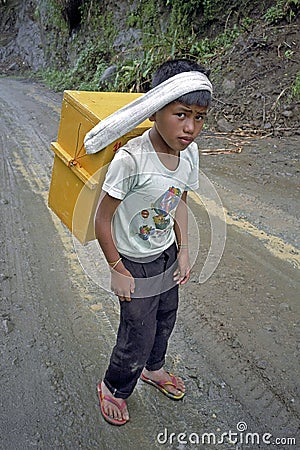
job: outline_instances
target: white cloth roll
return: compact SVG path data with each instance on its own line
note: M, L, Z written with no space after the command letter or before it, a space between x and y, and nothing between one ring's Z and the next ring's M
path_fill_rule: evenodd
M212 85L205 74L197 71L183 72L168 79L149 91L145 94L112 114L101 121L91 130L87 133L84 139L84 145L87 153L92 154L101 150L113 142L133 129L156 112L165 106L183 95L193 91L206 90L212 93Z

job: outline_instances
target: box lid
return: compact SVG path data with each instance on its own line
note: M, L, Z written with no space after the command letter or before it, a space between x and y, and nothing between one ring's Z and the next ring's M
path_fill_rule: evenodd
M85 115L90 121L96 124L97 123L129 103L142 96L144 94L138 93L104 92L82 91L76 91L66 90L64 93L64 100ZM147 120L137 126L148 127L153 125Z

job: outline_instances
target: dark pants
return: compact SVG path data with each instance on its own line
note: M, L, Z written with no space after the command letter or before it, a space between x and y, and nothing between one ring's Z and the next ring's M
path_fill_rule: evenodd
M145 297L141 298L140 293L136 298L134 293L130 302L124 301L120 302L120 321L116 343L111 356L110 363L105 375L104 382L115 397L126 399L132 393L144 367L151 371L160 369L164 364L168 341L175 324L178 305L178 286L172 280L174 271L176 267L176 258L177 254L176 245L174 244L153 261L145 263L137 263L123 257L123 263L135 278L136 288L135 292L145 290ZM145 279L150 282L146 289Z

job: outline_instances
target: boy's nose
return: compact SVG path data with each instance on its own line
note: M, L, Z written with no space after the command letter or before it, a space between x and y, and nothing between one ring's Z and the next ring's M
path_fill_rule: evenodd
M184 126L184 130L183 128L184 132L185 132L190 134L194 132L195 127L194 122L194 120L190 119L189 119L185 121Z

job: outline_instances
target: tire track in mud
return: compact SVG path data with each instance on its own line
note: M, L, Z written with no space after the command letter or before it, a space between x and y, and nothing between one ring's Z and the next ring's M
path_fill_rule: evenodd
M72 287L76 289L82 301L81 308L75 301L68 304L64 301L61 306L70 317L70 330L61 333L64 323L59 326L59 316L55 326L51 315L58 311L56 305L40 305L39 318L42 325L39 338L42 338L44 349L43 363L57 404L52 416L54 420L52 435L40 427L39 436L30 435L31 442L37 445L54 444L55 448L81 448L86 449L105 448L110 449L112 444L116 450L131 447L131 433L116 430L112 439L110 426L101 427L101 420L96 395L96 389L92 391L93 400L91 401L90 387L96 385L97 378L92 375L95 370L95 354L90 347L90 354L83 356L82 351L77 353L82 371L74 370L82 384L70 379L70 367L57 360L57 352L63 352L64 340L74 336L77 342L85 346L89 342L93 345L96 338L97 359L107 360L108 351L115 339L118 318L116 305L105 292L92 288L78 261L73 246L72 236L57 217L48 210L54 224L63 249L72 279ZM2 147L6 164L11 167L10 175L4 179L11 193L16 187L9 186L10 176L17 179L18 173L22 175L31 192L46 205L48 195L53 157L45 142L30 124L23 119L22 113L19 114L7 103L3 107L3 135L7 137ZM50 298L54 293L34 271L38 270L43 272L42 267L31 267L30 281L22 278L22 266L18 272L18 280L26 298L34 301L40 291L41 297ZM138 448L149 448L149 433L153 438L156 434L155 426L159 426L159 418L147 424L147 435L141 435L138 430L138 426L144 427L144 417L141 413L142 426L138 421L128 425L138 438ZM25 260L32 261L34 254L30 251L19 252L19 247L23 248L23 240L17 239L15 248L6 252L12 257L5 263L11 268ZM40 220L34 216L35 207L31 205L29 209L32 214L31 228L39 227L31 231L31 239L33 233L38 245L43 238ZM97 319L98 327L90 333L86 330L85 311L88 306ZM140 406L143 402L141 395L137 389L133 403ZM12 448L18 449L22 439L18 438L15 445L10 441L4 450ZM18 234L8 227L6 240L11 240L11 232ZM77 433L65 433L75 425ZM85 419L81 424L76 417L79 413ZM16 219L13 212L8 222L14 223ZM43 159L38 159L41 152L35 150L40 148L44 152ZM35 402L43 409L42 397ZM91 404L96 405L96 413L91 411ZM21 213L22 209L20 202L16 207ZM154 439L150 448L157 448ZM52 346L56 347L54 356L51 351ZM51 275L55 279L55 271L53 267ZM87 389L87 399L82 397ZM15 413L11 412L8 416L9 420ZM92 415L92 419L86 417L88 412ZM90 423L90 430L83 422ZM41 265L51 263L45 260ZM64 424L58 419L64 417ZM7 287L8 296L11 289ZM57 332L50 328L54 326ZM34 278L38 284L34 285ZM87 388L81 389L86 384ZM21 185L16 189L22 189ZM43 244L46 250L47 245Z
M258 228L250 222L231 213L222 205L222 210L213 202L209 199L201 197L201 200L195 193L191 193L190 196L193 201L198 205L202 206L203 199L206 208L211 216L216 216L222 221L226 220L226 224L237 228L251 235L256 239L262 242L268 251L278 258L293 265L296 268L300 269L300 253L298 249L291 244L284 241L277 236L271 234L266 232L260 228ZM261 206L256 204L257 209L261 209ZM275 210L272 212L274 217L276 217ZM223 186L222 190L226 190ZM218 189L221 189L220 185Z
M101 322L104 328L103 336L108 337L108 344L116 335L116 331L109 318L112 314L117 320L115 308L110 307L113 303L106 294L104 300L105 308L101 308L101 313L97 307L97 304L93 305L94 295L87 292L84 287L85 284L88 280L79 263L78 258L74 249L73 237L67 228L63 225L61 221L48 207L48 196L51 178L53 159L53 155L50 149L50 142L46 136L42 136L33 126L16 118L15 111L7 104L5 108L5 113L4 117L6 129L5 132L13 144L9 143L3 144L4 154L4 158L7 164L11 165L12 161L15 168L24 178L30 189L34 194L41 197L47 208L59 236L74 279L73 284L77 289L82 291L81 295L87 303L95 307L91 310L97 311L98 316L101 316ZM41 97L31 91L30 96L40 101ZM10 155L7 150L12 148L16 149ZM11 166L11 175L13 176L14 169ZM48 101L42 103L49 107ZM11 136L12 129L14 129L14 135Z
M21 214L22 208L19 195L12 195L22 188L9 158L8 151L11 148L4 132L0 144L5 156L1 169L1 179L5 187L1 193L1 236L3 240L1 247L1 252L7 278L7 283L1 283L1 316L7 318L7 328L1 342L3 349L2 355L1 400L2 404L1 413L1 428L5 427L8 433L2 433L1 444L5 449L16 448L29 448L33 441L38 440L38 436L41 434L51 439L52 427L48 428L50 424L55 425L50 419L48 424L38 423L43 414L44 404L39 401L39 397L47 399L49 404L54 401L44 384L47 373L42 373L40 355L43 350L38 340L39 314L39 305L36 291L31 288L34 283L34 269L30 263L29 254L30 242L28 225ZM16 412L22 410L21 414Z
M199 347L199 351L205 358L208 363L220 376L231 389L234 395L237 399L250 414L256 425L256 432L269 432L278 437L282 436L299 437L300 414L296 407L294 407L292 402L287 399L285 393L278 390L270 382L253 363L247 354L243 354L237 349L232 348L232 343L225 338L223 333L218 333L214 326L204 314L201 314L201 319L200 326L196 328L190 326L188 322L179 319L186 336L190 336L196 341ZM185 316L191 317L195 312L192 306L185 303L184 306Z
M241 250L235 230L231 230L228 237L235 236L237 243L230 246L231 259L225 253L223 263L224 273L220 270L208 289L204 285L200 288L197 279L197 273L192 279L192 284L187 287L181 305L182 313L179 317L180 328L184 331L185 338L197 343L199 353L203 355L213 373L218 374L231 389L234 396L237 400L250 415L253 422L252 430L262 433L272 433L274 437L286 436L296 439L298 444L300 437L300 417L297 393L286 392L284 383L279 381L274 383L274 377L269 372L272 368L272 360L268 372L264 366L264 358L257 358L259 351L254 355L248 341L240 339L241 326L235 328L233 323L228 323L222 314L228 315L229 321L234 317L236 320L239 316L238 311L234 316L224 306L218 315L218 306L224 298L224 304L234 308L238 303L227 303L227 296L232 294L232 288L237 289L237 294L246 294L243 284L246 280L251 283L252 279L245 278L243 273L247 272L247 263L242 269L243 261L240 257ZM289 270L280 274L281 280L291 283L291 273L297 275L297 270L289 267L290 261L286 260L286 266ZM251 254L247 255L253 265L261 255L260 251L256 253L257 247L251 247L252 236L247 244L254 255L254 261ZM198 223L204 224L203 211L196 210ZM229 279L237 276L241 283L240 290ZM250 308L253 298L249 297L249 301L242 304L244 309ZM196 326L191 326L190 317L199 318ZM295 346L294 360L297 367L297 351ZM235 257L239 262L231 267L227 265L233 263ZM220 300L214 306L214 295ZM296 329L292 343L296 344ZM227 283L222 284L222 277L226 277ZM203 305L201 303L201 295L205 295ZM276 266L271 270L278 270L280 266ZM274 370L278 372L278 366L274 365ZM271 267L276 258L272 262L268 261ZM264 315L257 320L264 320ZM293 380L296 384L297 374ZM227 285L231 285L227 293ZM207 235L203 241L208 241ZM262 265L256 265L258 270ZM272 316L270 309L268 317ZM291 357L292 351L287 354ZM295 383L294 387L296 392L297 387Z

